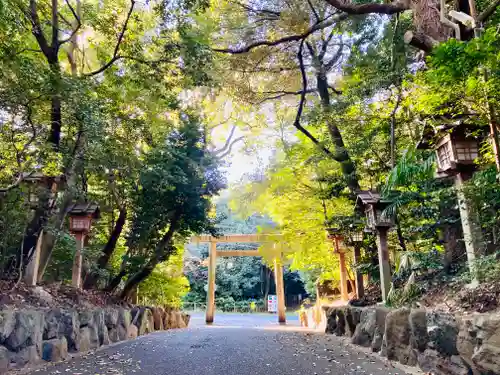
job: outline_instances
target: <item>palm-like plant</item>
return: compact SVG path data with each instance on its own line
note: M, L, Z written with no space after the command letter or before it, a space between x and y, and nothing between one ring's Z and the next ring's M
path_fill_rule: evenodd
M424 194L430 190L427 189L432 189L431 185L434 180L435 164L436 158L434 153L428 154L420 154L416 149L412 148L406 151L388 176L385 184L382 189L382 195L391 200L393 202L384 210L384 215L394 215L398 209L409 204L422 199Z

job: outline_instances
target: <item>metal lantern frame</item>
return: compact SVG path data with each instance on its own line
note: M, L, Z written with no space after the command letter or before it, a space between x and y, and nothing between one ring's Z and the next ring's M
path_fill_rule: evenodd
M451 176L461 172L472 172L475 168L475 160L479 155L479 140L470 134L477 129L477 127L459 120L453 123L444 123L437 127L426 125L422 138L417 145L417 149L429 149L435 151L437 162L436 178Z

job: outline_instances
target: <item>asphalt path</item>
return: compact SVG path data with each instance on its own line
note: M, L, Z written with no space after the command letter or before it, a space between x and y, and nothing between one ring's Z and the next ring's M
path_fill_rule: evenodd
M302 330L297 319L290 316L287 325L278 325L274 315L256 314L241 315L235 314L218 314L214 325L205 326L202 314L194 314L189 329L158 332L147 335L134 340L112 345L92 353L74 358L66 362L52 365L32 371L32 374L43 375L47 374L90 375L120 374L133 375L314 375L326 374L335 375L359 374L374 375L403 375L409 373L370 353L350 345L342 338Z

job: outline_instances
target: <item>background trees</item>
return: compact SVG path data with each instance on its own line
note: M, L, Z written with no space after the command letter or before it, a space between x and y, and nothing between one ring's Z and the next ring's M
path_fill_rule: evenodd
M499 70L498 57L498 1L478 1L475 8L460 2L457 9L475 18L477 29L462 24L458 29L441 19L438 2L349 3L330 0L225 1L199 2L80 1L5 1L0 4L0 188L0 265L3 278L18 280L30 259L43 230L41 281L65 280L75 244L67 231L67 210L72 201L98 201L102 212L85 249L85 288L104 288L126 298L143 282L143 297L177 302L188 283L179 272L184 240L192 233L219 231L226 233L263 230L283 233L283 247L291 269L307 273L307 280L337 279L337 263L324 239L325 226L341 225L341 218L352 214L357 189L378 189L395 202L388 209L397 214L397 225L390 239L394 270L409 253L430 256L442 253L444 270L452 273L463 261L463 244L455 191L450 181L435 181L431 154L414 150L424 130L459 121L468 123L481 145L476 174L464 188L480 228L484 253L497 251L499 146L498 135ZM241 259L220 271L221 292L241 299L252 295L265 296L272 287L270 271L253 259ZM214 225L229 210L222 204L213 212L213 199L225 185L222 170L229 167L228 156L237 152L258 155L259 169L230 186L231 218ZM373 237L366 236L364 269L376 275ZM201 294L199 282L205 276L193 268L188 273L193 294ZM272 257L272 249L263 249L264 261ZM236 212L249 220L244 223L232 215ZM173 287L159 287L160 280Z
M182 243L189 233L209 230L211 199L224 184L216 158L211 156L203 136L205 125L179 93L197 85L209 84L208 77L197 64L207 67L210 59L205 47L191 38L189 19L206 5L177 2L174 8L160 2L113 1L105 4L97 1L75 1L57 2L34 0L26 3L14 2L2 3L0 12L2 40L0 54L0 104L2 111L0 147L2 153L0 170L2 218L1 266L3 278L18 279L31 258L38 237L44 231L40 281L66 280L75 245L67 231L67 207L74 201L98 201L103 216L95 225L85 250L85 288L110 288L118 286L123 298L140 282L149 276L155 281L162 277L180 288L155 289L151 280L144 292L156 299L177 300L185 289L182 273ZM43 183L28 183L34 176L42 176ZM178 261L168 263L169 257L175 253Z
M413 3L367 4L334 2L302 2L286 1L261 3L251 1L237 4L218 2L212 21L216 26L212 38L213 48L218 54L217 66L229 84L224 91L267 114L266 123L257 125L268 135L275 152L258 177L244 179L234 190L234 198L244 213L248 208L268 214L289 237L288 256L297 269L319 269L324 278L336 278L336 261L331 256L323 236L325 226L339 223L340 217L353 214L352 192L358 189L377 189L394 200L389 210L397 215L397 225L390 239L394 272L399 270L400 259L414 258L413 268L420 275L435 267L454 273L464 262L463 241L453 180L435 180L433 173L434 160L429 153L414 150L425 128L462 121L476 128L471 135L477 137L483 149L477 161L479 171L469 184L489 196L480 186L487 180L493 183L491 168L497 153L498 104L492 91L499 73L498 57L492 50L498 37L496 2L478 3L476 10L460 5L457 9L470 15L486 29L474 37L471 29L461 24L458 32L439 20L439 11L428 4ZM493 216L479 214L488 203L476 207L478 195L471 192L467 193L483 233L483 252L497 251L490 231L482 221L492 223ZM364 243L366 263L361 266L365 271L372 268L373 238L367 236ZM407 42L424 50L428 56L409 46ZM462 40L448 39L459 34ZM412 16L405 11L412 8Z

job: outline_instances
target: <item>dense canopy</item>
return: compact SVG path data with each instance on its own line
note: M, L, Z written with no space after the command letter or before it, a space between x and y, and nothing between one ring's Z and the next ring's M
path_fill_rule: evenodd
M258 259L237 260L234 267L220 266L218 297L234 300L263 299L270 293L273 258L284 257L290 294L315 293L318 282L340 282L339 264L324 230L335 227L342 233L346 250L352 248L351 234L365 228L365 212L356 208L356 197L362 189L376 191L389 203L382 214L395 217L389 236L392 294L390 303L406 303L419 294L407 284L457 273L463 282L497 280L500 275L495 256L499 250L500 174L499 112L500 94L500 13L497 0L449 3L442 0L379 2L324 0L214 0L210 1L68 0L3 0L0 7L0 278L16 282L24 278L37 250L40 254L37 282L71 281L71 266L79 248L68 210L77 202L94 202L102 213L83 237L82 288L104 290L126 300L136 294L153 303L176 305L205 299L205 248L189 259L183 250L193 234L258 233L280 234L279 249L262 246L263 266ZM348 251L348 278L354 281L356 271L369 275L371 284L378 285L377 230L364 234L361 258L356 261ZM459 12L466 23L452 17Z

